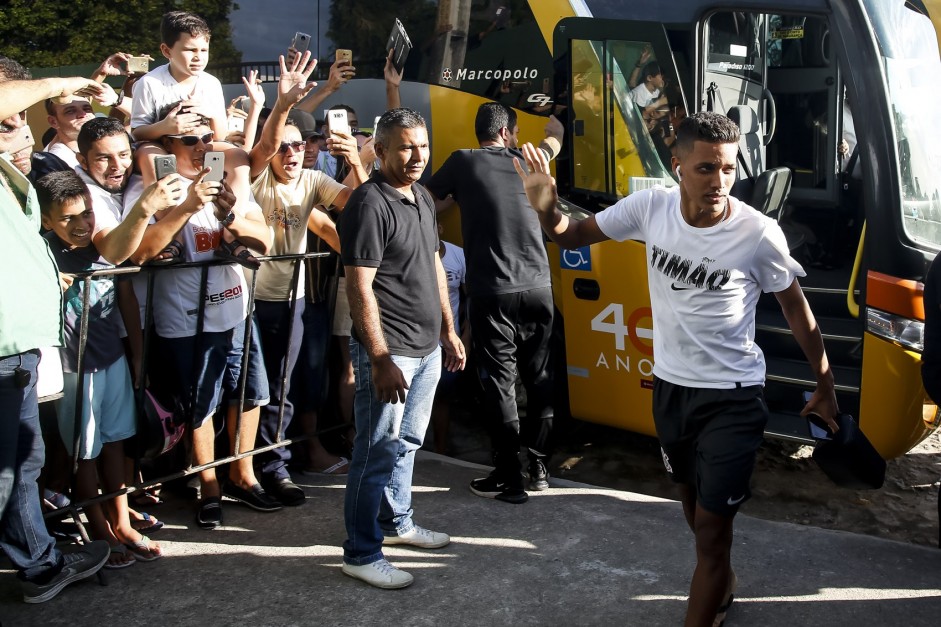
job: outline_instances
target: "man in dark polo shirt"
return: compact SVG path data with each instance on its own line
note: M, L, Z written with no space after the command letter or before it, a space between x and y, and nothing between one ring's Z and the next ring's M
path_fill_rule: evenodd
M413 576L392 566L382 555L382 545L405 544L422 548L439 548L449 544L450 536L419 527L412 521L411 484L415 451L422 445L441 368L441 342L446 367L453 372L464 368L464 348L454 329L445 275L438 253L438 239L434 204L429 192L417 184L430 154L425 121L414 111L401 108L388 111L378 120L375 147L382 168L372 178L352 193L338 224L353 326L350 345L356 383L354 406L356 433L345 499L345 523L348 537L344 544L343 573L383 589L403 588L413 583Z
M550 345L554 311L547 254L539 222L532 213L513 165L514 157L523 159L517 147L519 129L515 112L499 103L487 102L479 107L474 124L480 149L454 151L428 183L429 191L442 201L450 195L460 205L463 240L467 269L468 315L473 339L475 361L485 396L495 467L490 476L474 480L469 488L477 495L516 504L527 501L519 458L521 445L527 449L530 490L545 490L549 487L546 467L553 416L553 384ZM549 161L560 152L563 127L554 117L546 124L546 139L539 145ZM527 391L527 410L521 421L517 406L515 385L518 374Z

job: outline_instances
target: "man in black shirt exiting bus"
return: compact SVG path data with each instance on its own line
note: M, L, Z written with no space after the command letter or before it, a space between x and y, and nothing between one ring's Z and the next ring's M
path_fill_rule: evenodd
M474 127L480 149L455 151L429 181L428 188L439 200L451 195L460 206L467 271L468 311L479 378L484 388L496 470L487 477L473 481L470 488L476 495L519 504L528 500L523 484L519 454L521 444L528 449L530 490L548 489L546 465L553 417L553 384L550 343L553 319L553 306L548 259L540 226L530 210L512 160L522 154L517 149L519 128L515 111L492 101L479 106ZM550 160L559 153L563 127L551 117L541 147ZM515 387L518 373L527 391L527 409L522 424L517 409Z

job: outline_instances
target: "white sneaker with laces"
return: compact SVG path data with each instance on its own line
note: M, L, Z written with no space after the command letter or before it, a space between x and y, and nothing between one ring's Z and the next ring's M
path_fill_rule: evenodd
M450 538L448 534L441 532L435 532L416 525L403 535L391 536L385 536L383 539L383 545L409 545L421 548L434 549L443 547L450 543Z
M384 589L397 589L406 587L414 583L414 577L410 574L397 568L383 558L379 560L365 565L352 565L344 562L341 569L344 574L353 578L361 580L373 586Z

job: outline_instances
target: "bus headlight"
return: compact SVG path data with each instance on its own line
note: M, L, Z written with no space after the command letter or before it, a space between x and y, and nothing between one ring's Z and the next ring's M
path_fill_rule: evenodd
M907 318L868 307L867 312L867 331L886 340L921 353L924 346L924 322Z

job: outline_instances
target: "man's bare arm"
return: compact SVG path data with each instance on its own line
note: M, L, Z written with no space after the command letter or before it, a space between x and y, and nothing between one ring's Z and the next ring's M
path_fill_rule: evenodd
M402 373L393 360L382 331L378 305L372 287L377 269L357 266L346 266L347 290L352 320L358 338L366 350L371 363L373 383L377 398L382 402L404 402L408 386Z
M3 97L0 101L0 121L26 110L34 104L50 98L68 98L74 96L93 98L101 97L105 92L105 88L97 82L90 79L78 77L52 77L34 80L21 80L7 81L2 84Z
M530 204L536 212L542 228L551 239L563 248L571 249L604 241L609 239L598 226L594 214L585 220L572 220L558 209L558 195L555 181L549 174L548 160L542 152L527 142L522 149L526 163L525 168L514 158L514 165L523 182L525 191Z
M149 186L144 191L122 222L112 229L102 229L94 238L94 243L100 254L112 264L119 265L132 256L141 244L151 218L155 213L175 206L179 203L181 194L181 183L177 174L173 174Z

